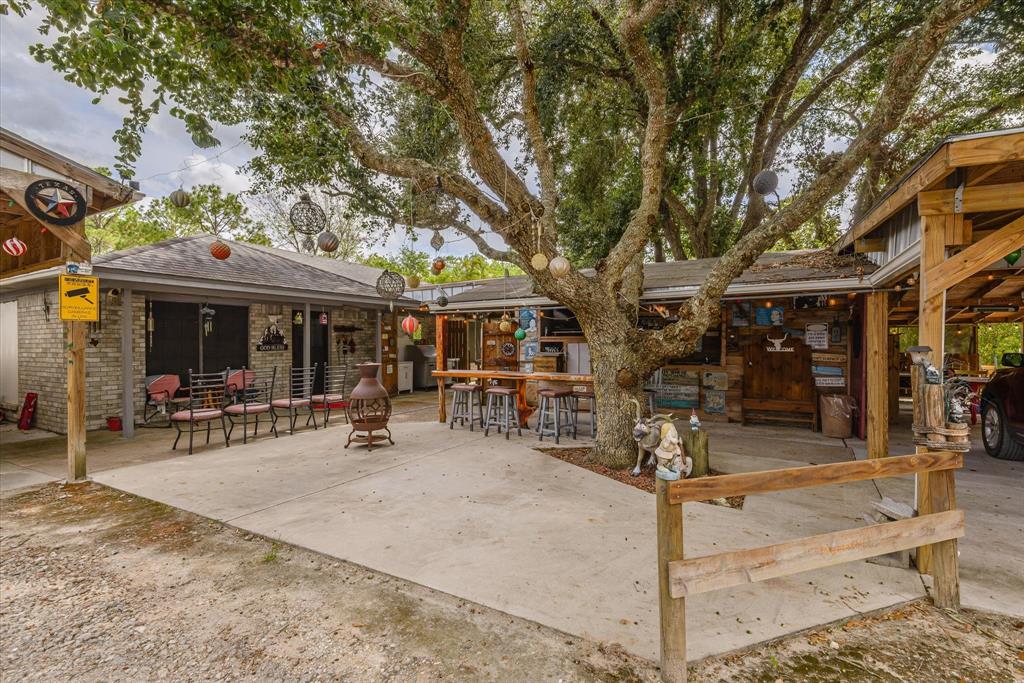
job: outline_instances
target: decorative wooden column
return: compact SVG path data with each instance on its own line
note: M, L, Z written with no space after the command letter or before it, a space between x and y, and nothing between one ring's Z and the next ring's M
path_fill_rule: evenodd
M86 477L86 399L85 395L86 387L85 355L86 333L86 322L70 321L65 323L67 343L66 359L67 367L67 430L68 482L83 481Z
M888 294L884 292L871 292L866 295L866 347L867 381L866 393L867 441L868 457L872 459L889 456L888 424L889 418L888 377Z
M446 333L447 315L443 314L436 315L435 346L436 370L447 370L446 340ZM447 419L445 401L445 377L437 377L438 397L438 417L440 423L445 423Z

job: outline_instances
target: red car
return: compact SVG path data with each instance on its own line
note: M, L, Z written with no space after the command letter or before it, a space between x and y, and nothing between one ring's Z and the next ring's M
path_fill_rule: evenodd
M1018 461L1024 460L1024 353L1005 353L1002 358L1003 369L998 369L983 391L981 396L982 412L982 439L986 450L989 455L996 458Z

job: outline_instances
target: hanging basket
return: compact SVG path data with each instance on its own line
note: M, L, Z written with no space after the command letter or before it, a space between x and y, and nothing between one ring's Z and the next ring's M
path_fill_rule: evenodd
M305 235L313 236L325 231L327 224L327 216L321 207L311 201L310 196L304 192L297 203L291 209L289 214L290 222L296 231Z

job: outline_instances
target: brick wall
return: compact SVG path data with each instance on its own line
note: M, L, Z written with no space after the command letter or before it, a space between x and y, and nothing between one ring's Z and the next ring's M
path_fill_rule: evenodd
M65 343L64 325L59 319L56 290L23 296L18 299L18 338L19 396L31 391L39 394L36 415L36 427L60 433L66 433L66 373L64 357ZM122 415L121 330L121 303L109 303L104 289L100 323L88 325L86 353L87 429L104 428L107 415ZM292 361L292 305L284 304L253 303L249 307L249 366L258 371L278 367L275 397L287 396L287 373ZM330 363L350 365L346 391L351 390L357 380L356 364L377 359L376 312L370 309L331 308L330 313ZM145 293L137 292L133 295L132 328L134 351L132 384L134 388L136 423L141 422L145 397L144 391L146 346ZM278 325L288 344L288 349L281 351L257 351L256 347L272 315L280 315ZM342 353L342 341L355 340L356 353ZM360 329L341 331L340 327L354 327Z

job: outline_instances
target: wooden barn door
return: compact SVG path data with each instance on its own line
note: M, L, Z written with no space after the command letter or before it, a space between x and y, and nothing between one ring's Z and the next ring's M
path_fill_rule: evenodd
M791 409L805 412L813 409L816 398L814 381L811 371L811 349L800 339L788 338L782 344L783 349L792 347L793 351L777 352L766 350L772 345L764 335L752 339L745 351L746 365L743 380L743 396L745 413L749 411L785 412ZM780 332L769 334L774 337L782 337Z

